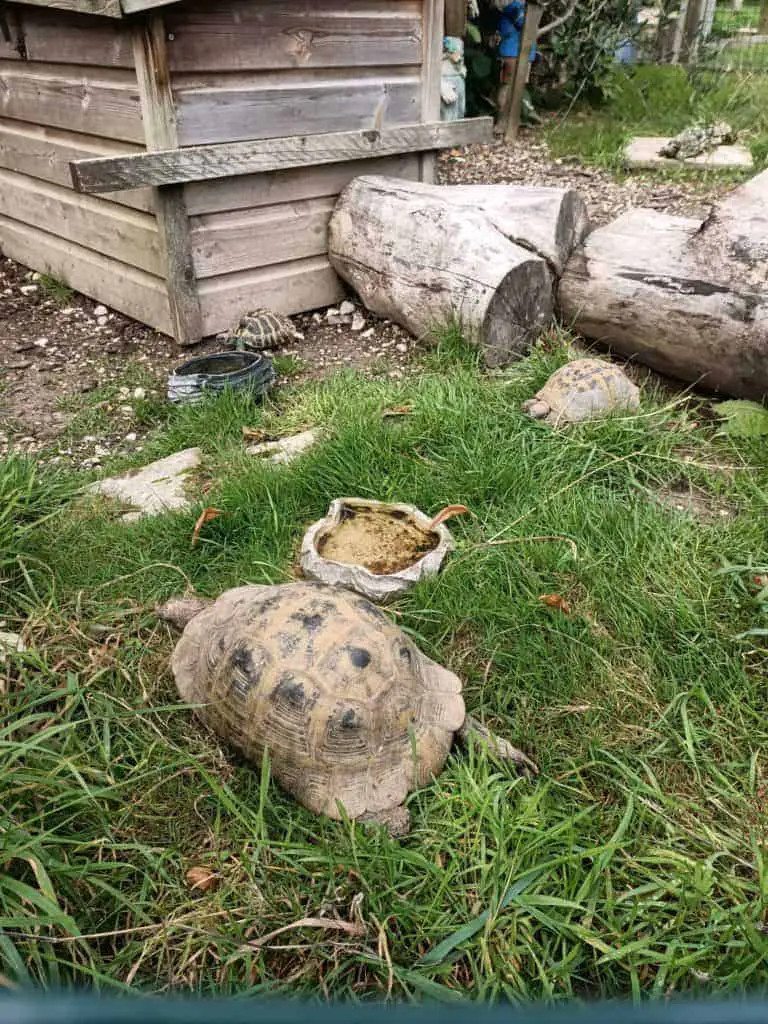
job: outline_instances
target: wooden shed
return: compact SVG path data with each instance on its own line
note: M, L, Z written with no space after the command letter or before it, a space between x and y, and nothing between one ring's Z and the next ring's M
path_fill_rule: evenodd
M22 3L0 1L0 249L6 255L188 344L224 329L243 311L262 305L290 314L337 302L342 288L327 259L327 224L337 195L354 176L381 172L426 181L433 174L435 149L491 138L489 119L440 123L440 72L445 0L28 0Z

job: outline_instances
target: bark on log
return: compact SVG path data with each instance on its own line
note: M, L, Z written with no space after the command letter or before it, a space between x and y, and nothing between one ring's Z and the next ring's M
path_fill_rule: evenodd
M630 210L608 226L596 230L569 262L560 283L558 301L563 318L579 332L672 377L694 382L713 390L759 400L768 395L768 295L764 285L765 266L755 259L754 240L738 214L753 194L749 194L730 197L719 214L705 221L674 216L643 209Z
M458 318L467 337L482 347L488 365L500 365L524 354L553 316L553 271L559 272L572 249L586 232L587 220L583 202L576 193L552 189L525 189L509 186L434 186L375 175L356 178L340 196L330 227L330 260L337 271L357 292L368 309L399 324L421 337Z

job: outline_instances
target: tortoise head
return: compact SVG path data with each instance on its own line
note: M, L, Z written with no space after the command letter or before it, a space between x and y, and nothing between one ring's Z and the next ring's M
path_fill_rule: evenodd
M214 603L209 599L197 596L180 596L172 598L157 609L158 617L180 632L182 632L191 620Z

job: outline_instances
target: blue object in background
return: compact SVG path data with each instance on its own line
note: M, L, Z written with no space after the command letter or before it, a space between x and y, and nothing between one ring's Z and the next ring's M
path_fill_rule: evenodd
M498 25L498 30L501 37L499 48L499 55L503 58L519 58L522 32L525 22L526 8L523 0L513 0L513 2L505 6L502 10ZM531 62L535 59L536 51L536 46L534 42L529 58Z
M617 62L624 65L636 63L637 57L637 47L634 41L630 39L626 39L621 42L615 51L615 58Z

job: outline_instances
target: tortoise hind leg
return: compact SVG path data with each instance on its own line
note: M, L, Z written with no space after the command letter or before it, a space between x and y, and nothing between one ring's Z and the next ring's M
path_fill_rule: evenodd
M522 769L534 775L539 773L538 766L521 751L503 738L498 736L472 716L467 715L462 726L457 733L457 738L466 745L473 744L488 750L500 759L513 761Z
M388 832L391 838L401 838L409 835L411 824L411 814L404 805L400 805L382 811L365 813L355 820L365 826L378 825L384 827Z

